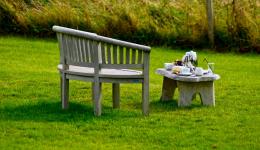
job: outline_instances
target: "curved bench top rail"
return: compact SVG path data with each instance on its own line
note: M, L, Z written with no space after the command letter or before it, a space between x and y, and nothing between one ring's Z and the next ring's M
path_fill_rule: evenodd
M135 49L138 49L146 51L150 51L151 48L147 46L137 44L129 42L119 40L115 39L102 36L98 36L99 41L112 44L115 45L124 46L122 47L127 47Z
M69 28L58 26L53 26L53 31L61 33L68 34L76 36L88 38L102 42L108 43L125 47L133 48L134 49L138 49L142 50L147 51L149 52L151 48L147 46L137 44L129 42L119 40L102 36L97 35L97 34L84 31L77 30Z
M94 33L87 32L73 29L59 26L53 26L53 31L60 33L62 33L76 36L83 37L95 40L98 40L98 35Z

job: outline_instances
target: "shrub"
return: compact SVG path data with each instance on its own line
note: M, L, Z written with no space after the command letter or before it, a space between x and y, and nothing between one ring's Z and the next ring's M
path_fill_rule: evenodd
M78 0L15 0L2 0L0 3L0 33L7 33L28 34L43 37L55 36L51 29L52 25L59 25L88 31L124 40L145 44L173 46L200 47L208 45L206 11L205 0L164 0L160 1L156 0L123 0L119 1L113 0L88 0L84 1ZM214 1L215 9L215 40L217 48L221 48L221 51L226 51L235 47L241 47L236 50L247 48L257 50L260 43L260 2L255 0L218 0Z

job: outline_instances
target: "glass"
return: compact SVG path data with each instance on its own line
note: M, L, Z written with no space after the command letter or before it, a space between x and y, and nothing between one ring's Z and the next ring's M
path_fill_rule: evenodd
M214 73L215 69L215 63L208 63L208 70L212 73Z

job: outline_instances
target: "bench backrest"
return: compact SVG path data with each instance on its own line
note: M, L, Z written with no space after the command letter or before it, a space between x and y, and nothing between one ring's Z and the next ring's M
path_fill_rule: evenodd
M149 59L150 47L114 39L102 36L96 34L72 29L58 26L53 26L53 30L57 33L57 37L59 42L60 52L60 63L66 65L72 65L99 68L97 69L104 68L129 69L145 69L145 66L149 67Z

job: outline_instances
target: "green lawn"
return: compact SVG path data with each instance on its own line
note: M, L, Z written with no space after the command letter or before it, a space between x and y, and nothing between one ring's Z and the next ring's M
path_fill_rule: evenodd
M154 73L157 68L162 67L164 62L170 62L181 57L186 51L152 47L150 74L150 117L144 117L141 113L141 84L123 84L121 88L121 109L112 109L111 84L103 84L103 113L101 117L94 117L91 96L91 84L77 81L71 81L70 102L70 110L61 110L59 86L59 76L56 66L59 61L59 52L57 42L53 40L36 39L13 37L0 37L0 149L121 149L225 149L260 149L260 60L260 56L255 54L240 55L231 53L223 54L196 50L201 61L205 57L216 64L216 72L221 75L221 79L215 82L216 107L202 107L198 97L189 108L177 108L177 94L171 102L163 103L159 101L162 81L162 77Z

